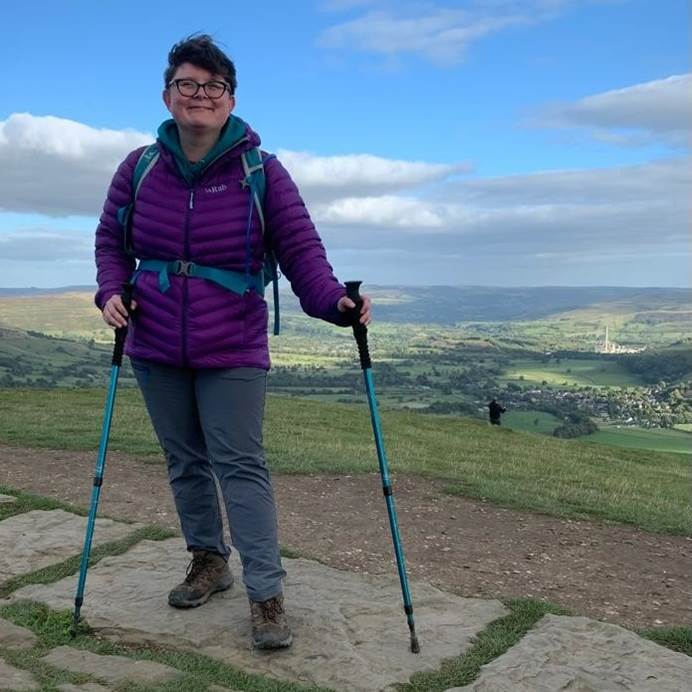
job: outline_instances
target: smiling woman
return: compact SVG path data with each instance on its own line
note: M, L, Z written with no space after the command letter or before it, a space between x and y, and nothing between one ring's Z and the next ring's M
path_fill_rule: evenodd
M307 314L341 326L370 321L370 300L366 297L358 314L328 262L324 248L294 182L278 160L259 149L260 138L244 121L232 114L235 104L236 72L232 61L204 34L177 43L169 53L162 98L172 117L159 126L157 144L133 150L119 167L112 182L96 234L97 303L107 324L116 327L126 326L129 315L119 293L124 282L135 284L133 314L126 348L155 430L166 455L172 491L191 560L185 579L169 592L168 604L180 608L203 605L215 592L228 589L234 581L226 563L231 549L225 542L215 480L221 488L232 536L243 565L243 579L250 601L253 645L264 650L290 646L293 637L283 607L282 579L284 575L279 552L274 494L262 442L265 389L269 364L264 266L267 253L274 255Z

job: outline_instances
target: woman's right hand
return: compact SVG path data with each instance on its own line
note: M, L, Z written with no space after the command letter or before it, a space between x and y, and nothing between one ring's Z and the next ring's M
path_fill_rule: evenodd
M107 301L102 311L102 315L105 322L110 326L115 328L126 327L128 314L123 303L120 295L114 294ZM131 312L136 309L137 303L132 299L130 310Z

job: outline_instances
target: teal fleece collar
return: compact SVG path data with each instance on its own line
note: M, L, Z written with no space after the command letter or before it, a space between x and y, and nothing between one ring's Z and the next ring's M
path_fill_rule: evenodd
M158 129L158 140L168 150L172 153L181 174L187 183L192 183L200 177L208 166L221 155L232 149L246 136L247 127L246 122L231 114L221 131L218 141L201 161L193 163L188 161L181 147L177 124L172 118L163 122Z

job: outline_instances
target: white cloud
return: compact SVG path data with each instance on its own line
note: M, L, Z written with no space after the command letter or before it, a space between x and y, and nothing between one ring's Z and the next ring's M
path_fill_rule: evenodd
M402 53L418 53L438 64L453 64L461 59L468 45L480 37L500 30L512 24L523 23L525 19L513 16L501 17L475 17L464 10L440 8L425 15L397 16L387 11L371 11L361 17L336 25L326 30L320 39L320 45L330 48L346 48L390 56Z
M604 258L611 257L613 267L625 266L618 258L625 252L640 258L627 264L630 284L636 265L641 276L668 276L667 285L685 283L691 161L681 158L609 169L553 171L495 178L459 177L466 166L392 160L364 154L328 157L288 151L279 154L296 179L329 249L339 257L349 252L362 256L396 250L395 264L387 269L414 282L422 265L429 276L436 259L441 268L438 282L465 283L478 280L483 267L502 267L515 284L523 273L539 282L553 272L552 283L561 283L563 267L585 266L580 258L593 257L594 269L583 275L593 283L608 267ZM60 276L60 268L80 263L82 275L91 270L92 234L70 219L56 219L54 230L45 216L97 215L114 167L132 147L150 140L146 134L96 130L72 121L23 115L11 117L0 125L0 209L45 215L40 222L22 222L16 214L0 215L0 267L11 276L23 276L24 270L13 273L12 266L33 267L37 276ZM70 279L66 269L64 283L81 283L83 278ZM454 279L455 266L464 266L464 274Z
M639 203L643 201L658 201L672 204L683 203L692 184L692 170L688 159L669 159L638 165L598 169L551 171L486 179L475 179L445 186L437 193L445 199L451 194L462 197L466 203L476 206L511 207L518 205L568 204L611 205L622 203Z
M589 128L596 137L611 142L625 144L636 144L649 143L656 138L681 146L689 146L692 127L692 74L687 73L588 96L574 103L558 104L546 107L537 119L539 125L567 128Z
M318 205L315 209L315 217L319 223L334 225L348 225L404 229L420 231L431 228L444 230L445 224L443 207L437 207L414 198L395 196L379 196L381 197L343 198L324 205Z
M14 114L0 124L0 209L7 211L37 213L54 216L77 215L98 215L110 180L117 166L132 149L152 141L151 135L128 131L98 130L77 122L51 116L41 117L25 114ZM366 154L327 157L285 150L279 152L279 157L292 174L307 199L313 204L323 204L348 197L375 196L411 189L438 182L470 169L468 164L450 165L387 159Z
M327 48L355 50L387 56L402 54L418 54L440 65L449 65L459 62L470 45L476 40L514 26L530 25L546 21L576 5L587 4L589 0L479 0L467 3L464 9L428 3L423 5L409 2L377 3L385 8L371 10L361 16L332 26L321 35L318 43ZM346 2L347 7L361 4Z
M342 156L317 156L309 153L280 150L276 153L307 198L315 202L353 196L370 196L408 189L443 180L463 172L468 172L471 167L467 164L448 165L387 159L366 154L358 154Z
M118 164L133 148L152 142L154 137L144 133L93 128L78 122L51 116L36 116L26 113L17 113L0 122L0 209L19 212L42 213L54 216L62 216L74 214L98 215L110 180Z

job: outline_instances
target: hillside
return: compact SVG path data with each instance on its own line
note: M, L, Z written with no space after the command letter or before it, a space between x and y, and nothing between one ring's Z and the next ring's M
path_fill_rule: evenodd
M411 412L383 411L382 427L392 472L440 480L448 493L484 499L503 506L530 509L562 517L590 517L632 524L655 531L692 534L692 512L688 491L692 476L692 460L686 455L636 451L497 428L480 422L444 416L424 416ZM377 462L367 404L363 395L358 405L331 404L272 396L268 397L265 436L268 462L277 473L346 475L377 472ZM0 444L28 447L93 451L97 450L105 392L98 389L60 390L14 390L4 390L0 399ZM160 463L161 457L138 390L132 387L119 392L109 448Z
M662 322L684 322L688 324L692 321L692 304L687 288L584 287L536 287L422 286L418 287L363 285L362 290L372 296L376 303L378 319L388 322L452 325L461 322L479 321L488 322L541 320L549 317L560 318L572 314L576 320L596 314L625 314L637 321L646 324L656 324ZM19 323L16 311L25 310L31 313L40 304L58 305L62 297L69 296L93 309L92 299L94 290L87 287L67 287L60 289L0 289L0 323L9 321L10 325L30 329L37 327L28 323L31 318L28 313L23 323ZM297 301L289 289L284 289L281 295L282 310L290 314L300 311ZM14 305L8 299L19 300ZM51 329L59 329L58 325L52 325Z

